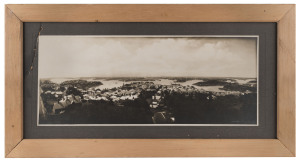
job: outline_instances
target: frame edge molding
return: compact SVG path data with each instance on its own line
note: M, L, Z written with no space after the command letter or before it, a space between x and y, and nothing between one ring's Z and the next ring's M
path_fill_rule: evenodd
M7 7L11 9L21 21L28 22L278 22L293 5L289 4L91 4L28 4L24 5L20 4L7 4Z
M9 8L5 7L5 155L7 155L20 143L23 138L23 24L20 20Z
M53 157L53 156L61 158L72 157L72 158L83 157L276 157L289 157L293 156L287 148L277 139L25 139L7 156L10 158L22 157L29 158Z
M210 15L205 19L203 16L197 19L195 15L190 19L184 19L184 16L180 17L166 14L169 11L173 11L177 8L169 8L164 12L157 12L161 15L150 14L150 16L163 17L155 19L151 18L147 22L173 22L175 20L183 22L190 22L193 20L199 22L278 22L278 55L278 62L282 69L278 76L278 82L289 82L291 85L286 86L282 83L278 87L279 91L278 98L285 95L278 103L278 129L277 131L278 139L209 139L205 140L201 139L182 139L181 141L177 139L162 139L165 143L179 145L181 147L169 147L167 144L161 147L167 147L167 150L172 150L173 153L179 150L190 149L193 152L181 155L177 153L172 157L181 156L186 156L190 157L195 156L234 156L233 154L237 154L236 156L286 156L290 157L295 156L295 69L295 5L291 4L285 5L249 5L260 11L271 11L261 19L251 15L246 16L244 19L240 16L232 19L228 18L235 13L242 12L235 9L232 13L225 15L225 19L220 18L209 21ZM158 148L150 142L156 142L155 140L137 139L35 139L23 139L23 35L23 22L35 22L41 20L41 22L95 22L93 15L89 15L91 11L84 12L88 16L86 20L82 19L76 20L76 16L69 20L66 20L70 17L56 17L52 15L48 17L44 15L33 15L29 12L32 8L34 13L39 13L43 12L42 6L49 6L47 5L27 5L9 4L5 6L5 156L9 158L30 157L52 157L47 152L39 148L56 148L61 149L64 142L71 145L77 144L75 148L81 144L88 148L95 143L95 147L101 148L102 152L97 155L97 151L93 154L78 148L66 155L58 153L62 157L138 157L139 155L129 151L118 154L113 154L116 147L120 146L129 149L133 148L139 151L145 147L139 144L146 140L148 150L152 148ZM149 17L136 17L128 13L124 20L115 19L111 17L101 20L101 22L146 22ZM97 10L99 6L106 6L104 13L119 8L115 5L98 5L92 10ZM217 8L225 5L208 5L210 11L213 6ZM106 143L114 143L108 148L102 148ZM226 150L236 150L236 152L225 154ZM163 157L171 156L164 153L156 155ZM61 11L73 5L64 5ZM92 5L75 5L78 6L90 7ZM43 142L48 143L50 146L41 145ZM140 157L149 157L150 155L145 154ZM188 148L188 145L193 145L193 149ZM126 146L132 143L135 147ZM242 150L251 150L248 153ZM266 10L261 10L265 7L269 8ZM55 10L55 6L49 9ZM222 10L223 13L229 10ZM220 154L211 154L214 153L220 152ZM285 58L284 54L289 54ZM205 155L205 151L210 152ZM246 10L248 13L253 11ZM135 13L140 10L134 10ZM116 17L121 15L117 13ZM260 148L256 151L254 148ZM38 150L34 152L29 150ZM102 15L103 13L95 12ZM271 15L276 12L275 16ZM70 12L74 10L67 10ZM287 74L285 70L289 71ZM42 153L37 152L41 150ZM38 18L44 18L43 20Z
M295 59L296 53L295 48L296 50L296 39L295 35L296 30L295 26L296 24L295 15L296 9L294 4L293 6L282 18L278 23L277 44L277 81L277 137L291 152L295 157L296 153L296 112L295 114L296 106L296 90L295 92L296 84L296 72L296 64Z

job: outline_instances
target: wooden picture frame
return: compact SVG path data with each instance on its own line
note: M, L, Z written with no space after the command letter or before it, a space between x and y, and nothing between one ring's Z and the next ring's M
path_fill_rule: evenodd
M232 4L224 5L139 5L133 4L111 5L107 4L93 5L57 5L53 4L39 5L32 4L28 5L14 4L6 4L5 9L5 129L5 155L10 158L21 157L224 157L273 156L295 156L295 46L295 4L290 4L280 5L276 4L258 5L236 5ZM277 103L277 139L23 139L23 22L277 22L277 87L278 92Z

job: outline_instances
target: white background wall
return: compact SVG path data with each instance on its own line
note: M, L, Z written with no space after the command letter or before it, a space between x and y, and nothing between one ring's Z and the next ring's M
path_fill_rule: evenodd
M116 4L130 3L134 4L141 3L150 3L159 4L164 3L187 4L204 3L215 4L213 3L225 4L229 3L230 4L238 3L249 4L267 4L271 3L282 4L290 3L295 4L300 5L300 1L298 1L298 4L296 0L242 0L198 0L200 1L192 0L131 0L71 0L1 0L0 3L0 65L0 125L0 160L4 159L4 96L4 59L4 12L4 4L59 4L81 4L83 3L88 4L92 4L105 3L109 4L118 3ZM270 161L285 160L287 161L300 159L298 157L296 158L154 158L159 160L174 160L176 161L185 159L192 160L208 160L212 161L219 160L229 161L244 160L251 160L255 159L257 161ZM140 160L142 159L138 158L116 159L117 158L105 159L101 159L95 158L93 159L87 159L90 160L108 160L112 161L121 160L129 161L134 160ZM297 66L297 81L300 77L300 64L298 63ZM300 18L300 10L297 10L297 26L299 26ZM54 160L77 160L75 161L87 160L82 158L74 159L62 159L58 158ZM51 159L21 159L27 161L36 160L53 160ZM299 157L299 145L297 144L297 153ZM153 158L143 158L142 160L152 160ZM297 31L297 38L299 38L299 32L300 26ZM296 57L296 63L300 60L299 56ZM299 85L297 87L297 93L300 91ZM297 129L297 134L299 134L299 126ZM299 41L297 41L298 48L300 45ZM300 119L297 119L297 124L299 124ZM296 95L299 100L300 98L299 94ZM300 110L296 110L298 116ZM22 160L20 159L12 159L15 160Z

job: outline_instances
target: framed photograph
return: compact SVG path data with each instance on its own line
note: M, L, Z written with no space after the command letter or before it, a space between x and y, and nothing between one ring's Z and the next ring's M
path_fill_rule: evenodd
M124 5L10 5L6 6L6 100L5 110L6 130L6 157L159 157L244 156L295 156L295 5Z
M209 36L140 36L48 36L40 35L38 50L38 105L37 126L44 126L171 126L258 126L258 71L258 36L221 36L217 35Z

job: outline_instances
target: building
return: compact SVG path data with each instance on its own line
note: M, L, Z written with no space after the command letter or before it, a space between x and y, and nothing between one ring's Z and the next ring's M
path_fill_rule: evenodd
M58 103L54 103L52 110L52 114L59 114L61 110L65 109L65 108L62 104Z

